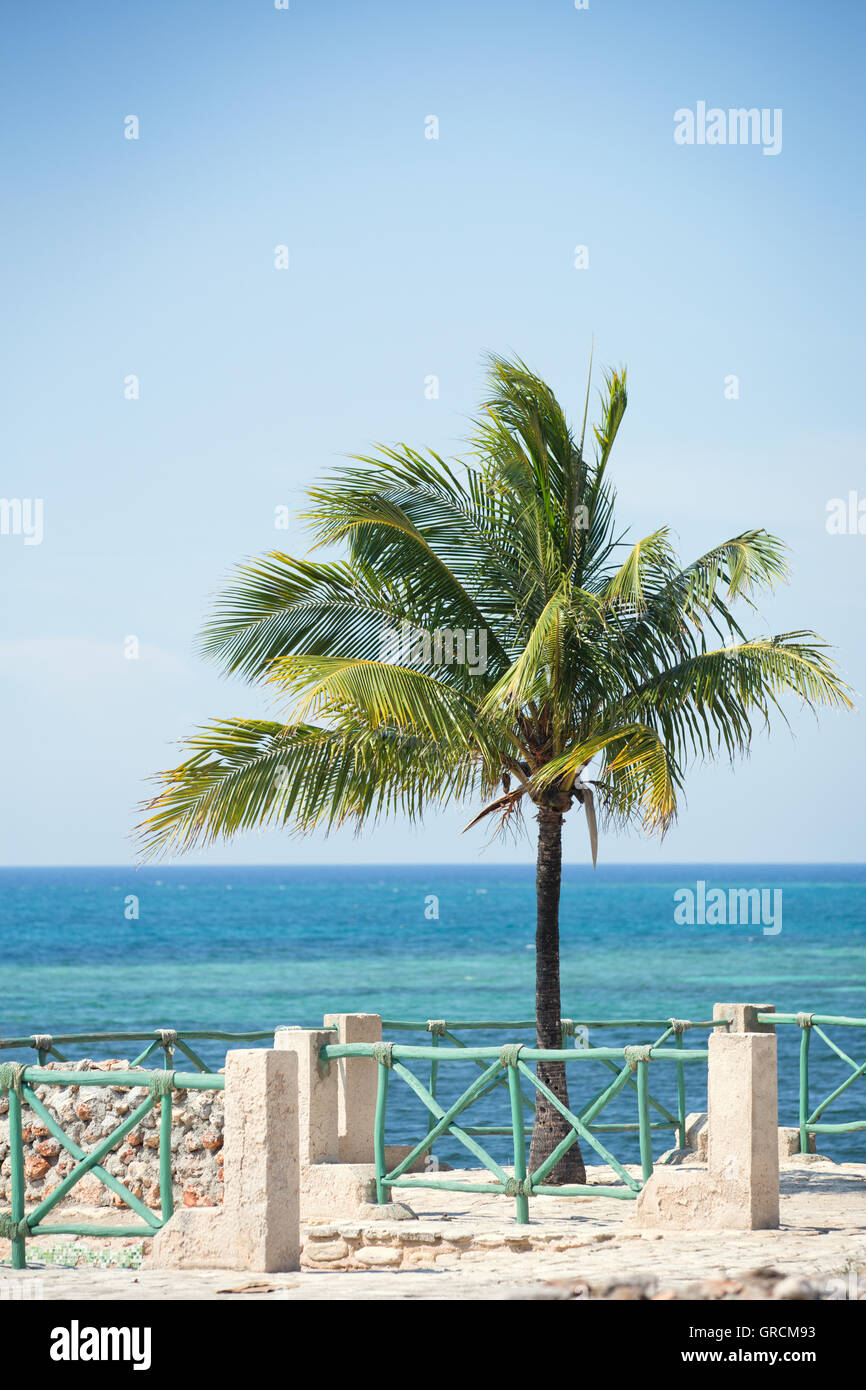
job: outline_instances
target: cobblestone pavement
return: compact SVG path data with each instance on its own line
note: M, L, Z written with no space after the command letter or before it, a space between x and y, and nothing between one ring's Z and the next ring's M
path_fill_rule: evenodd
M39 1266L39 1240L28 1243L29 1269L20 1275L0 1266L0 1299L34 1296L50 1299L302 1299L482 1299L587 1297L669 1297L815 1297L806 1282L836 1280L835 1298L866 1296L866 1165L839 1164L813 1157L785 1162L781 1178L781 1227L775 1231L639 1232L629 1229L630 1203L601 1198L538 1198L531 1203L531 1225L518 1228L511 1218L511 1203L479 1195L416 1190L409 1194L417 1221L387 1219L332 1221L320 1237L330 1239L362 1229L365 1248L388 1250L407 1239L417 1246L418 1261L413 1268L307 1269L291 1274L258 1276L242 1271L181 1272L141 1269ZM764 1267L777 1271L776 1280L751 1273ZM317 1235L317 1226L309 1225L306 1237Z

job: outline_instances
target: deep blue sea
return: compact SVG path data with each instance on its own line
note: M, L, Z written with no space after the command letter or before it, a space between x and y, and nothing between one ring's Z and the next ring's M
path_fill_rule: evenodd
M532 866L196 867L0 869L0 1032L3 1036L158 1027L247 1030L294 1023L314 1026L326 1011L375 1011L390 1019L524 1019L533 1017L535 892ZM689 865L564 867L561 915L563 1014L575 1018L710 1018L714 1000L767 1001L780 1012L803 1011L866 1018L866 866ZM700 881L710 887L782 890L781 932L766 935L761 925L679 925L674 919L674 893ZM780 1123L797 1123L797 1027L780 1027ZM815 1101L845 1079L851 1070L813 1036L811 1074ZM392 1082L388 1127L394 1140L417 1136L419 1111L401 1083ZM600 1090L608 1074L598 1063L570 1066L572 1104ZM824 1118L839 1121L866 1117L866 1077L860 1077ZM822 1139L819 1147L834 1156L866 1159L865 1133ZM866 1063L866 1029L838 1029L830 1035L859 1063ZM476 1117L483 1124L507 1123L507 1096L498 1090ZM441 1090L449 1096L468 1086L474 1068L462 1063L449 1069ZM672 1110L673 1071L653 1067L653 1091ZM616 1030L592 1034L592 1041L612 1045L652 1040L649 1035ZM688 1109L705 1107L701 1066L688 1071ZM610 1148L631 1162L635 1154L631 1137L613 1136ZM199 1049L210 1065L221 1065L225 1047L203 1043ZM634 1119L633 1093L629 1092L610 1119ZM461 1150L446 1143L441 1157L458 1162ZM505 1042L506 1035L479 1034L476 1042ZM687 1045L700 1045L706 1034L689 1032ZM656 1153L673 1141L659 1132Z

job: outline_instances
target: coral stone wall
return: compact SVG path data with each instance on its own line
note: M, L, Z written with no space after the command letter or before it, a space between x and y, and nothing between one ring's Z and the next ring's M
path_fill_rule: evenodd
M222 1202L223 1096L221 1092L182 1092L174 1092L172 1142L175 1205L212 1206ZM85 1151L89 1151L121 1123L147 1096L147 1089L112 1086L110 1082L104 1087L38 1085L34 1091L68 1136ZM150 1207L159 1209L159 1100L153 1108L103 1161L103 1167ZM27 1204L40 1203L75 1166L75 1160L25 1103L22 1110ZM123 1208L124 1202L90 1173L73 1187L61 1206L112 1206ZM0 1206L8 1210L11 1200L11 1164L9 1144L8 1096L0 1092ZM128 1060L110 1060L50 1064L54 1069L107 1072L130 1069Z

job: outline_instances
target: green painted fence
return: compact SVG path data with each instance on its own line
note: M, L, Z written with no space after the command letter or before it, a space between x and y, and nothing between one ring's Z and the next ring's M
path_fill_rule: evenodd
M108 1072L68 1070L0 1061L0 1092L8 1096L11 1176L11 1212L0 1214L0 1235L11 1240L13 1269L24 1269L27 1238L37 1234L65 1234L120 1237L153 1236L173 1215L171 1136L174 1093L184 1091L225 1090L223 1075L133 1068ZM102 1087L107 1086L146 1090L146 1096L115 1129L87 1153L67 1135L33 1087ZM102 1161L157 1104L160 1108L158 1161L161 1210L159 1216L102 1167ZM25 1210L23 1108L26 1104L54 1138L78 1161L75 1166L28 1215ZM45 1218L86 1174L91 1173L141 1218L141 1225L105 1226L72 1222L45 1224Z
M652 1169L654 1131L673 1131L681 1148L685 1143L687 1067L708 1060L707 1049L685 1048L684 1033L727 1025L729 1020L627 1019L562 1019L562 1049L547 1052L513 1040L515 1036L535 1028L535 1020L382 1020L385 1034L428 1033L430 1040L424 1047L400 1043L326 1045L322 1057L370 1056L378 1062L379 1085L375 1127L376 1178L380 1201L391 1189L415 1186L494 1193L515 1197L518 1222L527 1221L529 1196L605 1195L633 1201ZM171 1217L173 1209L171 1159L172 1095L181 1090L224 1090L224 1077L209 1071L192 1043L218 1041L230 1046L271 1040L273 1031L161 1030L42 1035L0 1039L0 1050L34 1049L39 1066L0 1061L0 1088L9 1098L12 1211L0 1216L0 1235L11 1238L13 1268L23 1268L27 1236L37 1233L116 1236L151 1235ZM821 1117L866 1072L866 1064L855 1061L827 1032L828 1028L866 1028L866 1019L803 1013L758 1015L765 1024L799 1026L799 1123L801 1152L808 1152L809 1134L866 1131L866 1118L832 1124ZM87 1154L72 1141L33 1090L34 1086L106 1086L143 1087L149 1094L119 1126ZM157 1103L161 1106L159 1151L161 1214L154 1213L100 1165L102 1160ZM22 1106L28 1105L78 1164L30 1214L25 1216ZM142 1218L143 1225L126 1227L44 1223L45 1216L90 1171ZM385 1165L385 1126L389 1080L392 1074L411 1089L429 1114L427 1127L406 1158L389 1172ZM573 1111L563 1105L536 1077L532 1063L561 1060L569 1067L599 1064L613 1076ZM491 1175L489 1181L473 1183L408 1173L414 1162L446 1134L457 1140ZM620 1180L618 1185L555 1186L544 1182L560 1159L578 1139L596 1152ZM526 1146L537 1094L542 1093L567 1121L569 1132L556 1151L534 1172L527 1171ZM118 1042L146 1044L126 1071L104 1072L65 1071L55 1065L69 1060L62 1048ZM813 1033L848 1067L850 1074L815 1106L810 1099L809 1058ZM457 1123L466 1110L499 1087L508 1094L508 1108L501 1125ZM628 1173L600 1136L629 1131L639 1135L641 1180ZM479 1072L455 1101L440 1103L440 1069L463 1063ZM658 1061L675 1070L677 1100L674 1114L650 1089L649 1066ZM648 1031L654 1040L636 1047L604 1048L589 1040L588 1033L603 1029ZM611 1125L597 1118L612 1100L629 1089L636 1094L636 1120ZM510 1176L484 1146L484 1138L494 1135L511 1137L514 1171ZM509 1039L504 1046L473 1046L458 1035L482 1030L503 1032ZM197 1069L184 1074L171 1069L176 1050ZM142 1064L161 1051L166 1069L153 1071ZM426 1083L406 1064L412 1062L426 1068Z

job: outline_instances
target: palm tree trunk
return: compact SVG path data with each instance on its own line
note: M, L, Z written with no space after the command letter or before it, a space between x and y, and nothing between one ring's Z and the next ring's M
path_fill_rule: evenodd
M536 1002L537 1045L539 1049L558 1049L562 1047L560 1021L561 1017L559 943L559 915L562 845L562 813L549 807L541 806L538 813L539 831L537 859ZM567 1121L544 1096L536 1092L537 1106L529 1159L529 1172L533 1171L547 1158L570 1131ZM585 1183L585 1167L576 1142L544 1180L549 1184ZM568 1107L568 1095L565 1063L538 1062L537 1077Z

